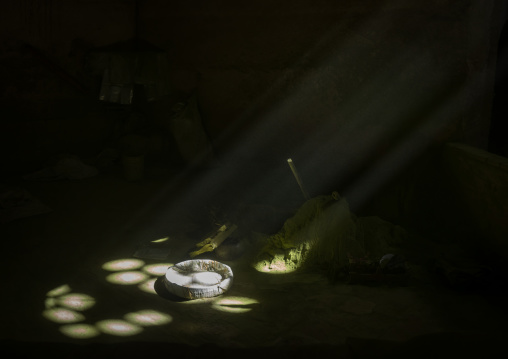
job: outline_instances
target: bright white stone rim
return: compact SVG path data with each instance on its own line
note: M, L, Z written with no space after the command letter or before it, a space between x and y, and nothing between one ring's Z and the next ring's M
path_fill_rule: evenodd
M233 273L230 267L227 265L216 261L204 259L198 259L196 260L189 260L178 263L173 266L168 268L165 275L164 282L167 290L171 293L183 298L192 299L207 298L217 296L226 292L231 286L233 282Z

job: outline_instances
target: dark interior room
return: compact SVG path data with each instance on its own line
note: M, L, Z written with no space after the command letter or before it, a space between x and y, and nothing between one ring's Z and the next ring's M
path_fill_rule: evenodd
M295 358L323 355L346 359L495 357L508 351L508 265L508 51L508 2L501 0L282 0L232 1L177 0L9 0L0 2L0 236L4 251L3 313L0 352L11 358L51 357L56 358L183 356L190 358Z

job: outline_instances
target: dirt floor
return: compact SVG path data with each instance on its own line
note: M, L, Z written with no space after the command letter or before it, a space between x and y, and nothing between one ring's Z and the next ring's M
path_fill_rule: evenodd
M31 357L48 354L57 357L114 356L133 357L180 354L190 357L295 357L321 355L349 358L422 357L468 353L495 354L504 349L507 328L506 293L499 281L486 288L464 292L448 286L432 269L436 243L411 233L405 246L410 278L406 285L388 285L382 282L350 284L342 280L332 281L319 270L276 275L258 272L246 265L239 253L224 261L234 272L234 285L223 295L209 299L185 300L173 296L164 289L163 276L168 266L189 258L188 253L211 229L221 203L233 204L239 193L228 191L229 199L213 189L216 184L207 180L217 175L205 170L190 177L164 169L147 167L143 181L126 181L119 169L80 180L26 181L11 178L5 185L28 191L26 202L39 200L38 213L3 222L0 231L4 254L2 342L1 351L13 357ZM254 205L251 198L242 199L241 208L254 208L259 232L273 230L297 201L278 206L258 200ZM144 246L158 239L167 239L152 251ZM243 223L243 230L254 221ZM262 213L273 219L263 219Z

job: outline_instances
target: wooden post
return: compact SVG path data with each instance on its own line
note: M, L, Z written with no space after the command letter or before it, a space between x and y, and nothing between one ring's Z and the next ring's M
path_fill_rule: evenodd
M305 199L308 200L311 198L305 189L301 180L298 174L295 166L291 158L290 157L287 161L299 186Z

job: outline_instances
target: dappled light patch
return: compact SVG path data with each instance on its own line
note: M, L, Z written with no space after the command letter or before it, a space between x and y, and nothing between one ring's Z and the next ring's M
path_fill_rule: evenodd
M116 336L130 336L138 334L144 329L137 325L128 322L123 320L117 320L111 319L113 320L105 320L97 322L96 325L99 330L104 333Z
M152 310L143 310L135 312L129 313L123 317L130 322L144 327L149 326L161 325L170 323L174 319L169 315L158 311Z
M59 323L74 323L82 321L86 318L80 313L73 310L61 308L51 308L53 309L48 309L43 312L43 316L48 319L54 322Z
M202 304L213 303L216 298L217 297L211 297L207 298L200 298L191 300L183 299L184 300L179 303L181 304L189 305Z
M150 241L152 242L150 243L162 243L167 241L171 238L167 237L162 237L162 238Z
M67 325L64 325L59 328L60 332L69 337L76 339L87 339L95 337L101 334L100 332L95 326L87 324L71 324Z
M259 301L252 298L235 296L226 296L228 297L223 297L216 299L212 305L212 309L213 308L220 311L232 313L243 313L251 311L253 307L259 304Z
M54 308L56 305L56 299L54 298L47 298L45 301L45 308L49 309L50 308Z
M156 276L160 276L165 274L169 267L173 266L175 264L171 263L159 263L155 264L145 265L142 269L142 271L150 275Z
M141 260L137 259L118 259L120 260L115 260L107 262L103 264L102 268L109 271L120 271L131 270L140 268L145 265L145 262Z
M146 280L148 277L147 275L141 272L137 271L125 271L127 272L114 273L106 277L106 280L110 282L115 284L126 285L131 285L138 284Z
M71 292L72 289L71 288L68 284L63 284L65 285L62 285L49 291L46 295L49 297L54 297L63 295Z
M60 297L56 299L55 303L59 305L64 306L71 309L82 311L86 310L94 306L96 302L94 298L86 294L78 293L71 293L73 294L68 294Z
M268 261L262 260L254 264L253 267L258 271L263 273L276 274L287 274L296 271L298 267L289 265L282 259L276 262L275 261L272 263Z
M151 278L139 284L138 287L141 291L152 294L157 294L156 290L155 289L155 283L157 279L155 278Z

